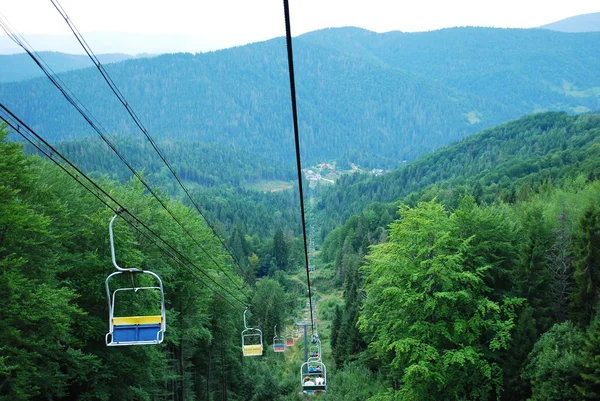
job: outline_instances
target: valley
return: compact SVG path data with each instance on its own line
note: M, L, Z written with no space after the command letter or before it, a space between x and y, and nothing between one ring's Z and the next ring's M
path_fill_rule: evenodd
M597 399L600 346L600 144L600 32L566 33L542 29L452 28L420 33L378 32L348 27L309 32L294 39L303 194L298 187L283 38L202 54L176 53L140 59L107 54L106 68L154 139L147 141L92 68L79 68L83 60L55 54L41 55L65 67L57 74L101 125L101 139L46 79L5 74L0 86L0 275L4 282L0 312L0 400L190 400L299 401L312 397L323 401L552 400ZM120 323L150 321L166 322L163 339L147 346L107 347L106 330ZM282 352L275 352L276 332L291 336L310 319L310 302L315 316L307 343L318 333L321 349L318 362L328 371L302 369L305 353L302 336ZM117 265L107 225L115 217L116 260L127 268L119 284L132 295L113 318L114 303L106 302L105 281ZM161 279L160 296L139 294L153 288L143 276L150 271ZM304 384L311 375L326 380L326 392L314 394ZM165 316L157 316L146 304L161 298ZM242 333L260 328L260 344ZM24 60L0 58L7 68ZM28 124L16 123L7 108ZM181 183L170 173L167 158Z

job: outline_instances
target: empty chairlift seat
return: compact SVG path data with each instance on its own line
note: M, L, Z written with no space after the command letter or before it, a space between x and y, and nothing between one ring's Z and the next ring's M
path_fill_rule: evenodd
M261 356L263 353L263 345L262 330L255 328L248 328L246 321L246 313L248 310L247 308L244 312L244 325L245 329L241 332L242 346L243 356L247 357L254 356Z
M106 346L150 345L162 343L166 329L166 319L164 291L162 281L158 275L150 271L133 268L122 268L117 264L115 254L113 232L113 224L120 212L118 212L110 222L109 229L112 261L116 271L109 275L105 282L109 312L109 330L105 337ZM137 316L115 316L115 309L118 304L120 310L151 310L155 312ZM132 297L116 298L121 294L144 294L148 295L152 293L156 296L146 297L142 296L132 301ZM128 280L123 280L124 276Z
M162 335L161 328L162 316L157 316L117 317L113 318L113 329L112 340L116 343L127 343L148 342L159 341Z
M276 352L285 352L286 348L286 344L284 336L279 336L278 337L276 327L277 329L277 325L275 325L274 328L273 347L273 351Z
M138 276L143 275L151 275L158 281L158 285L154 286L134 287L120 287L112 290L110 286L110 279L116 275L125 273L123 272L116 272L110 275L107 279L106 284L109 301L109 331L106 335L106 344L110 346L143 345L162 344L166 325L164 299L164 295L160 278L152 272L146 271L137 271L131 274ZM160 300L160 315L125 316L115 316L115 310L116 304L122 303L117 300L118 294L125 291L132 291L136 293L143 291L155 291L159 292ZM158 305L153 305L157 310Z

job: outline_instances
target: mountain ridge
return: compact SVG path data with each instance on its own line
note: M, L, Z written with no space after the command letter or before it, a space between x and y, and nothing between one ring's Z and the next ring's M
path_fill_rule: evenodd
M42 77L45 75L26 53L19 53L8 55L0 55L0 83L15 82ZM95 67L87 55L72 54L50 51L41 51L37 53L49 66L54 73L60 73L80 69ZM145 54L132 55L120 53L107 53L96 55L102 64L116 63L132 59L148 57L152 57L155 55Z
M309 164L333 159L375 167L395 168L403 160L408 160L486 128L531 112L547 110L588 111L600 108L600 77L595 70L600 60L600 33L587 33L575 35L549 31L481 28L457 28L421 33L395 32L380 34L354 28L336 28L302 35L295 39L294 50L302 156ZM293 155L287 62L284 38L202 54L178 53L112 64L107 68L132 106L155 136L222 143L272 155L275 160ZM13 110L34 127L44 129L51 140L71 139L92 133L81 118L74 114L48 83L39 80L0 85L0 95ZM86 69L62 74L61 78L86 104L111 133L133 134L137 131L94 70Z
M567 18L551 23L540 26L539 28L544 29L570 33L591 32L596 32L600 31L600 12L583 14Z

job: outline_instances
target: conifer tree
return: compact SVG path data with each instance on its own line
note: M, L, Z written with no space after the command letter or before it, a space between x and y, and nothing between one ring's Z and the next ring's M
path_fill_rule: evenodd
M600 208L596 205L590 205L585 211L579 223L579 234L576 243L576 256L574 278L576 287L573 294L573 302L571 308L572 315L577 322L583 327L588 325L594 313L594 308L597 303L600 286Z

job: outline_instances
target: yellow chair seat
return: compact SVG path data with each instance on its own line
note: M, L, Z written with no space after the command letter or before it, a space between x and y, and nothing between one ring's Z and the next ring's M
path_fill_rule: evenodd
M262 345L258 344L254 345L244 345L243 348L243 355L246 356L257 356L262 355L263 349L262 350Z
M157 316L145 316L123 317L113 317L113 325L132 325L155 324L160 324L163 317L159 315Z

